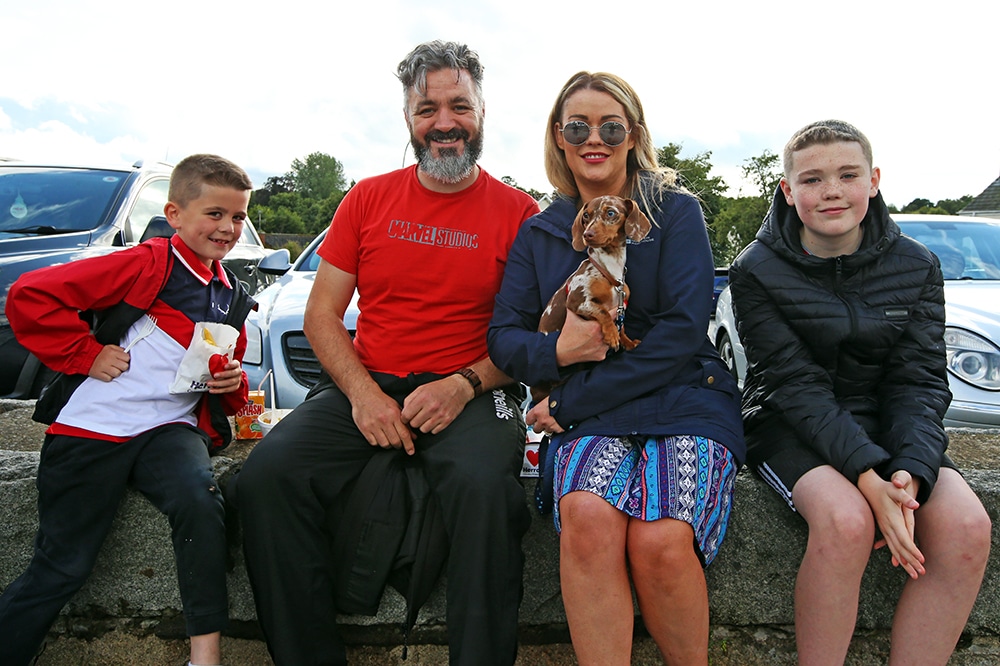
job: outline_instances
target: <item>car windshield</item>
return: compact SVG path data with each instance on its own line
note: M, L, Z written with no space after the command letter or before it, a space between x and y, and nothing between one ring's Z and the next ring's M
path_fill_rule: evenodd
M944 278L948 280L1000 280L1000 223L982 222L900 221L899 225L903 233L921 242L939 257Z
M110 170L2 167L0 171L0 233L18 233L44 235L95 229L105 217L124 186L127 174Z
M317 252L322 240L326 235L324 231L319 237L310 244L296 262L296 266L295 270L310 272L315 272L318 268L321 258Z

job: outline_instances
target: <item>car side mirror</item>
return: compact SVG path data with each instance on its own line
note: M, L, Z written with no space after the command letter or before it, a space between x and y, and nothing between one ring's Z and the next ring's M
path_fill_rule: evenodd
M280 248L273 251L260 261L258 267L258 271L270 275L283 275L291 268L290 257L290 251L286 248Z

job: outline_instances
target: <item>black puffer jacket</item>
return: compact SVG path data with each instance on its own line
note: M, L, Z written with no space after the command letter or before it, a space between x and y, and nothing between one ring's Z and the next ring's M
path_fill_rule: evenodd
M904 236L889 216L880 194L871 200L863 226L864 238L858 252L832 259L805 255L798 236L802 223L779 189L755 241L742 252L731 267L730 282L738 330L750 363L744 388L743 411L749 463L754 465L790 446L809 446L854 483L862 472L874 468L885 478L902 468L921 480L918 502L928 498L945 455L947 439L942 420L951 398L945 368L943 280L938 261L924 246Z

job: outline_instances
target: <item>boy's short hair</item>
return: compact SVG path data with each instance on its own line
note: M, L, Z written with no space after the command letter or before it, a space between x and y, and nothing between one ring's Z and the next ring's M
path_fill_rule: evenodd
M253 189L252 181L244 170L234 163L218 155L206 154L196 154L184 158L174 167L170 180L168 196L169 200L182 208L200 196L203 185L211 185L245 191Z
M428 74L444 69L466 70L472 78L481 104L483 100L483 68L477 53L464 44L435 40L418 45L397 66L397 76L404 88L404 108L408 108L410 89L423 96L426 91L426 79Z
M786 144L783 154L783 168L785 176L789 178L792 164L793 153L817 144L828 144L838 142L856 142L860 145L868 163L869 169L873 168L873 156L871 144L866 136L854 126L846 122L838 120L825 120L811 123L797 131Z

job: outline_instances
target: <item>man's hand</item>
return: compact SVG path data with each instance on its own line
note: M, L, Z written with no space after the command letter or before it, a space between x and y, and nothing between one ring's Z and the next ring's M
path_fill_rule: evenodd
M600 323L594 320L584 319L567 309L566 319L560 332L556 345L556 354L558 366L563 367L582 362L604 360L610 347L604 341Z
M892 555L893 566L902 566L911 578L916 578L926 572L923 566L925 558L917 547L914 540L914 520L913 513L919 506L915 499L916 483L906 471L897 471L890 482L885 481L873 470L868 470L859 477L858 486L872 510L883 537L875 544L875 548L888 547Z
M379 446L383 448L403 448L408 455L414 454L414 435L401 415L401 410L395 400L380 390L373 381L370 390L366 390L363 397L352 399L352 415L355 423L362 434L372 446Z
M232 360L225 364L221 371L213 373L213 379L208 382L209 392L213 394L221 394L235 391L240 388L242 381L242 371L240 362L236 360Z
M105 382L109 382L120 376L130 368L130 355L121 347L117 345L106 345L99 353L88 372L89 377Z
M419 386L405 398L401 416L404 423L423 433L438 434L454 421L464 408L467 403L475 397L475 393L468 380L460 375L450 375L438 380Z

